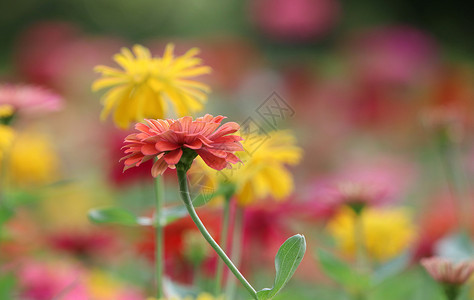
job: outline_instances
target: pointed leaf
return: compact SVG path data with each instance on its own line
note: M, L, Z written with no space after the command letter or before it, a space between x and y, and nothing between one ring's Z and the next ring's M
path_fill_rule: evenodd
M272 299L287 283L292 277L302 260L306 250L306 242L304 236L298 234L290 238L282 244L275 258L275 262L276 274L274 284L271 289L264 289L258 292L257 296L259 300L263 300Z
M193 201L193 206L196 207L200 207L205 205L209 202L214 198L219 195L217 192L212 192L208 193L201 193L194 198Z
M89 218L92 222L100 224L114 224L128 226L155 226L155 219L149 217L137 216L133 213L121 208L113 207L108 208L94 209L89 212ZM186 207L180 206L176 206L178 207L163 208L161 222L161 226L165 226L187 215Z
M141 225L139 218L132 213L124 209L113 207L109 208L96 209L90 210L88 215L90 220L95 223L102 224L115 224L129 226L134 226Z

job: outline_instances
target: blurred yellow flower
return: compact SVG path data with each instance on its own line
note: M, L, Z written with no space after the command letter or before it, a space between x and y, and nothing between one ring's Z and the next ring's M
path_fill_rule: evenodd
M109 299L111 300L116 299L117 295L120 291L121 285L117 280L115 280L102 271L96 271L92 271L89 275L86 280L86 284L91 295L96 299Z
M203 109L203 105L207 99L207 93L211 90L207 85L190 79L192 77L210 73L211 67L201 65L201 59L195 57L200 51L194 47L181 56L173 57L174 45L168 43L162 57L152 57L148 49L140 45L135 45L132 52L126 48L122 48L121 53L115 55L114 59L123 69L118 69L100 65L94 69L103 76L94 82L92 88L95 91L105 88L110 88L102 99L104 107L101 114L102 121L114 110L113 119L116 125L121 128L127 128L131 122L141 122L144 118L165 119L168 115L168 102L172 104L178 117L181 117L192 114Z
M409 247L415 236L415 227L412 222L410 212L403 208L387 208L383 209L367 208L362 213L362 218L365 241L365 246L368 256L378 261L385 261L395 257L400 254ZM356 251L356 247L354 239L354 227L356 215L351 209L344 207L339 212L328 224L328 229L331 234L342 251L349 255L355 255Z
M0 106L0 118L4 118L9 117L14 113L14 107L11 105L7 104L3 104L1 105Z
M48 221L46 225L52 229L73 230L86 230L95 227L88 218L88 212L93 208L100 206L106 206L111 205L113 199L106 189L95 184L91 183L80 183L76 182L57 186L48 190L45 196L39 204L38 210L44 218Z
M224 300L224 298L222 296L218 297L216 297L208 293L201 293L195 298L189 296L184 298L176 297L164 298L159 299L161 300ZM147 298L147 300L158 300L155 298Z
M8 171L9 181L13 186L19 186L28 187L32 185L38 185L51 183L58 178L59 160L49 139L38 134L32 133L23 133L17 135L10 147L8 159L4 162Z
M0 165L2 165L2 161L4 156L6 152L9 152L11 146L14 140L15 134L14 130L10 127L5 125L0 125Z
M85 282L91 299L109 300L126 299L123 295L126 290L130 291L130 287L127 287L125 283L111 276L105 272L98 270L92 270L88 275ZM132 299L136 299L135 297Z
M248 205L258 200L269 196L273 197L277 200L281 200L288 196L293 190L294 186L292 175L285 165L295 165L299 163L302 157L302 149L296 145L296 140L293 134L289 130L283 131L275 131L268 134L257 134L255 133L251 135L241 134L244 139L242 143L245 150L236 153L243 163L236 165L231 169L225 169L218 172L208 167L197 157L198 162L190 172L191 175L196 174L201 174L197 179L205 192L215 190L218 184L224 182L229 182L234 184L236 188L236 197L240 205ZM192 185L193 179L190 180Z

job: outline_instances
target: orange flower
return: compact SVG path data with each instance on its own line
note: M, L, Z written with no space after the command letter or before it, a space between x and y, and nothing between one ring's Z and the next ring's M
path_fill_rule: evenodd
M226 117L220 116L214 117L206 113L205 117L200 117L193 121L192 117L187 116L176 120L171 119L165 120L160 120L146 119L145 124L141 123L136 124L135 129L139 131L126 137L124 142L127 143L124 147L126 156L120 160L125 160L124 171L151 159L156 158L151 171L154 178L160 175L168 168L174 169L183 156L183 151L190 154L193 160L198 154L210 168L221 170L227 167L230 168L230 163L236 163L241 161L233 152L243 150L241 143L242 137L235 135L229 135L241 129L236 122L228 122L220 127L222 120Z
M474 272L474 261L468 261L456 264L449 260L438 257L434 257L432 258L424 259L420 262L423 266L434 279L439 282L442 283L454 285L463 285L471 276Z

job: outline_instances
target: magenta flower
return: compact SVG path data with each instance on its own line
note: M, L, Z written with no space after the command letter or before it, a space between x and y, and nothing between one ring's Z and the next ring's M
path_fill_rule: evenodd
M251 2L251 12L256 23L264 33L273 38L286 41L306 41L326 34L333 26L336 22L339 16L339 3L335 0L257 0Z

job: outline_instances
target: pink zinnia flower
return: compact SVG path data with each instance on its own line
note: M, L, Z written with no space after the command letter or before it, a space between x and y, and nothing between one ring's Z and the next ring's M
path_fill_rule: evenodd
M426 34L418 29L404 26L392 27L378 28L362 32L353 40L349 47L349 51L354 60L356 70L358 75L372 83L403 84L408 84L425 77L432 72L438 61L437 48L435 42Z
M11 105L16 111L20 111L22 113L31 113L29 114L57 111L61 109L63 100L60 96L42 87L31 85L24 85L2 84L0 86L0 105Z
M329 32L339 18L340 10L339 2L335 0L259 0L249 2L251 16L256 24L264 33L273 38L284 41L306 41L320 37Z
M151 170L153 177L160 175L168 168L174 169L183 155L183 151L194 151L196 155L199 155L209 167L217 170L221 170L227 167L230 168L230 163L236 163L241 161L233 152L243 150L241 143L242 138L238 135L229 135L238 131L240 127L236 122L228 122L220 127L222 120L226 117L220 116L214 117L211 115L208 114L195 120L188 116L175 120L171 119L165 120L156 120L146 119L144 124L138 122L134 128L140 132L131 134L125 138L125 151L126 156L120 160L125 160L125 166L124 171L132 167L137 166L153 158L157 158Z
M54 264L50 263L29 261L20 267L17 274L20 291L20 299L39 300L48 300L56 298L60 298L66 300L75 300L88 299L87 290L82 280L84 274L84 270L78 266L63 262Z
M339 173L329 177L316 181L314 185L310 188L308 194L314 205L314 210L321 214L321 216L329 216L335 213L341 205L358 206L379 206L391 203L398 199L413 178L414 171L410 166L389 161L381 161L375 164L361 165L355 165L346 169Z
M462 262L457 264L447 259L442 258L438 257L434 257L430 258L421 260L421 263L430 275L432 277L437 281L441 283L455 285L462 285L471 277L474 272L474 261L470 261Z

